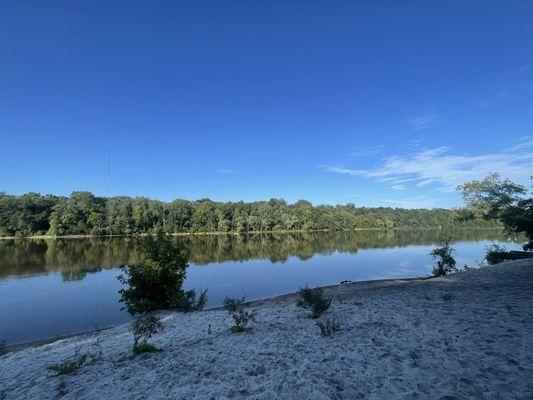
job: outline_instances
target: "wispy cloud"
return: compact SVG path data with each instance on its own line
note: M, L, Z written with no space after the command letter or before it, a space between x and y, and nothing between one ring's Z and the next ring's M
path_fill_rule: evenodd
M384 147L384 145L375 145L377 146L372 146L364 149L360 149L352 152L350 155L351 158L357 158L364 157L377 154L381 152Z
M405 208L413 209L414 208L422 208L429 209L437 207L438 199L431 198L424 196L415 196L413 197L397 199L379 199L385 205L390 207Z
M443 120L441 115L435 114L431 114L421 115L417 117L412 118L406 121L406 122L412 129L416 130L420 130L428 128L435 125L439 123Z
M477 155L453 154L451 149L444 146L416 151L406 155L394 155L386 158L375 168L364 170L347 168L342 166L320 166L321 170L329 172L371 178L396 190L406 189L406 184L411 184L420 187L431 185L441 192L454 191L458 184L484 177L492 172L499 172L502 176L522 184L528 184L533 168L533 138L525 137L519 141L512 143L509 147L499 152Z
M526 71L530 68L530 64L525 64L518 68L514 73L514 75L518 75Z
M364 170L351 169L338 166L330 166L321 164L317 167L321 170L328 172L338 173L343 174L355 176L359 176L366 175L368 171Z
M226 175L232 175L236 173L234 170L228 169L216 169L215 173Z
M504 151L507 152L519 152L524 151L533 150L533 138L532 138L528 136L525 136L514 142L512 146L505 149Z

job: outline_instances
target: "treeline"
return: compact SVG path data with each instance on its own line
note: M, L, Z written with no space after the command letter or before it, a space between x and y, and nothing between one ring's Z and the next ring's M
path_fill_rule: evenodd
M164 202L143 197L98 197L89 192L72 192L69 197L31 193L17 196L0 193L0 236L62 235L126 235L155 233L161 230L166 233L235 232L241 233L254 232L307 230L351 230L359 228L423 228L461 226L482 227L495 226L493 222L480 220L458 221L453 210L441 209L414 209L357 207L353 204L313 206L310 202L303 200L290 204L281 199L252 202L217 202L206 199L192 201L177 199L171 202Z

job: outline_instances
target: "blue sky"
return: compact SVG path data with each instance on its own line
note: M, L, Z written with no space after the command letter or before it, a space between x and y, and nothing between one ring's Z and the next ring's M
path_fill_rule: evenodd
M281 197L291 202L304 198L316 203L355 203L362 206L451 207L461 203L454 186L494 171L526 185L533 170L533 3L525 1L428 2L424 1L209 1L187 2L155 1L5 1L0 3L0 191L16 194L28 192L67 194L74 190L89 190L99 195L144 195L163 200L209 198L216 200L255 200Z

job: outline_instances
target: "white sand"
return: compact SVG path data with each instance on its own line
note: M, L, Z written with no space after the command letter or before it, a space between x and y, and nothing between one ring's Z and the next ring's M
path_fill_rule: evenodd
M253 306L257 313L257 321L250 333L234 334L227 332L232 322L224 310L166 317L166 332L151 340L165 352L130 357L132 338L126 325L93 335L74 337L36 348L28 348L0 357L0 399L241 399L367 399L409 398L450 399L454 398L497 399L533 399L533 261L511 262L431 280L368 282L329 289L334 296L331 310L321 318L336 318L344 328L330 337L321 337L314 321L306 318L304 311L295 307L295 296L262 302ZM72 354L76 345L82 345L82 351L90 351L98 337L103 349L103 358L69 375L56 376L46 367ZM443 292L454 296L450 302L442 299Z

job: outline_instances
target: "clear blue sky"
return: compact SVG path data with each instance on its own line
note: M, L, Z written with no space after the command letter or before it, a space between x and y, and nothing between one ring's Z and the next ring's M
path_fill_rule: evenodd
M189 1L32 1L4 0L0 4L0 191L16 194L28 192L67 194L74 190L89 190L99 195L143 195L165 200L176 199L255 200L281 197L291 202L304 197L312 202L414 207L455 206L461 202L454 185L496 171L526 185L533 169L533 2L527 1Z

